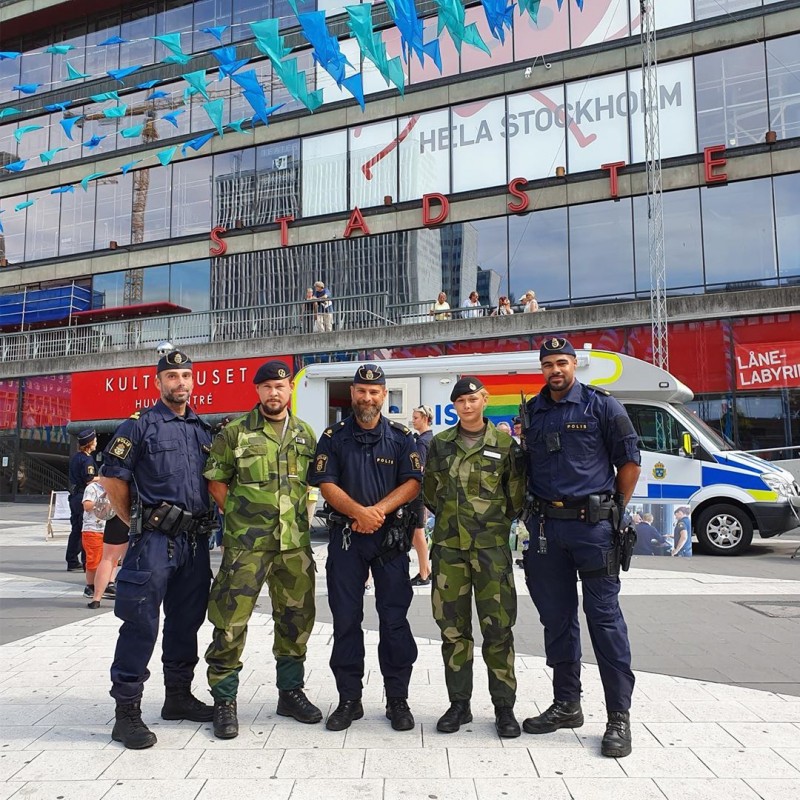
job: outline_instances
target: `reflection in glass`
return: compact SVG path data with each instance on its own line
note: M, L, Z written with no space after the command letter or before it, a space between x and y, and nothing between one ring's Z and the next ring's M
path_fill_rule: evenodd
M573 298L619 298L632 295L634 288L633 250L631 205L630 198L570 207L569 211L570 241L571 293Z
M800 276L800 172L787 175L775 176L773 180L777 239L779 271L782 278L793 276L792 283L798 283L797 276Z
M800 34L767 41L766 45L769 88L770 120L770 129L776 132L778 139L800 136Z
M768 126L767 109L767 95L764 44L758 43L703 55L695 57L695 80L698 122L698 143L700 149L715 144L738 146L762 142Z
M243 225L248 226L255 224L255 189L256 183L255 160L255 150L251 149L245 151L220 153L214 156L213 209L212 217L213 225L221 225L234 228L238 219Z
M172 165L165 167L160 166L134 171L133 190L132 242L151 241L168 238L170 231L171 203L171 181Z
M80 188L74 191L60 195L61 199L60 244L59 253L63 255L83 252L92 249L94 244L96 188L94 184L89 184L89 190L85 192Z
M27 195L19 195L15 197L3 198L1 207L5 212L2 216L3 231L0 235L0 259L6 259L8 265L20 264L24 261L26 218L30 207L19 211L13 211L14 207L27 201Z
M52 195L46 190L42 192L29 194L29 199L35 203L27 209L26 242L26 261L55 257L58 253L59 235L59 209L61 195Z
M700 20L718 16L722 16L746 9L761 6L761 0L694 0L695 12L695 19Z
M92 280L93 300L93 307L98 308L111 308L124 305L124 294L125 272L113 272L115 273L98 274L94 276Z
M729 184L721 187L704 187L700 188L703 226L704 249L706 265L706 280L709 285L719 284L732 289L773 283L777 273L775 259L775 241L771 185L769 178Z
M121 246L129 244L131 240L131 223L133 175L129 173L127 175L117 174L104 178L96 183L97 200L96 245L99 249L107 247L111 241L116 241Z
M399 128L400 200L404 201L421 198L423 194L434 192L446 194L450 191L450 151L446 144L450 117L448 108L437 111L399 118Z
M185 262L171 265L169 295L170 302L187 307L194 311L204 311L210 309L210 266L208 258L199 261Z
M383 205L385 196L397 198L397 164L398 158L396 145L397 137L397 119L390 120L356 127L349 129L350 179L350 206L362 208Z
M170 265L162 265L162 266L146 268L143 272L143 293L141 302L147 303L166 302L170 300Z
M663 214L665 238L666 281L668 289L695 288L702 292L703 280L703 257L699 194L697 188L663 193ZM633 197L636 271L636 290L639 295L650 295L650 265L648 227L648 198L644 196Z
M151 37L155 34L155 5L133 7L130 11L123 11L120 37L129 42L120 46L120 68L149 65L154 62L154 42Z
M173 167L172 186L173 211L172 216L172 236L181 236L208 232L211 227L211 185L212 157L192 159L175 163Z
M297 220L300 216L300 139L294 139L261 146L257 149L257 179L253 213L255 224L264 224L272 222L279 218L292 216Z
M569 301L569 256L566 208L554 208L509 217L510 281L512 303L516 303L529 290L533 290L539 303L543 305Z

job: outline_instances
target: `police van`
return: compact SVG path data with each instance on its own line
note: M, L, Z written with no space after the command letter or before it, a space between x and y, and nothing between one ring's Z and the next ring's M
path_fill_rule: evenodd
M683 526L677 525L687 507L690 511L690 527L700 550L709 554L734 555L746 550L756 529L762 538L775 536L800 525L800 488L789 471L762 459L731 448L715 431L683 405L693 399L691 390L667 372L651 364L626 355L586 348L577 351L576 378L585 384L602 387L624 404L637 431L642 455L642 471L628 510L645 516L669 544ZM413 409L424 403L434 410L433 428L435 433L458 421L449 397L453 384L463 375L479 376L491 395L486 414L495 424L503 420L511 422L518 413L521 391L528 397L537 393L544 384L536 351L388 360L379 362L386 375L388 393L383 412L388 418L409 426ZM292 411L311 424L317 434L350 413L350 387L356 363L310 364L296 376ZM675 549L665 545L661 551L668 554ZM680 554L690 554L689 546Z

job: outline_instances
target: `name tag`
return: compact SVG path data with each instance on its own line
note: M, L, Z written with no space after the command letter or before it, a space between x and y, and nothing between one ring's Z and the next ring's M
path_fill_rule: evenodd
M306 442L306 440L304 438L300 437L296 437L296 442L301 444L305 444Z
M569 431L583 431L588 430L588 423L582 423L572 422L565 424L565 429Z
M494 459L501 460L502 457L500 453L488 450L484 450L483 455L487 456Z

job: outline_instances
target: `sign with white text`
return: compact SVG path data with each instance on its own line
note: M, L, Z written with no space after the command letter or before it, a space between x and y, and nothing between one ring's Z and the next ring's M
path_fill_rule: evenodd
M739 389L754 389L800 387L800 342L784 342L780 343L759 343L751 345L735 345L736 373L736 384Z

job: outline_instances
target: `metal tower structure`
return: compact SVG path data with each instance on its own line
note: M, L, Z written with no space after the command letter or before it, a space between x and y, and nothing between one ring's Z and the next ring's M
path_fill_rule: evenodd
M643 109L646 171L647 175L648 226L650 281L651 329L653 364L669 370L668 324L666 300L666 268L663 217L662 175L660 147L659 110L659 92L656 37L655 0L640 0L640 24L644 105Z

